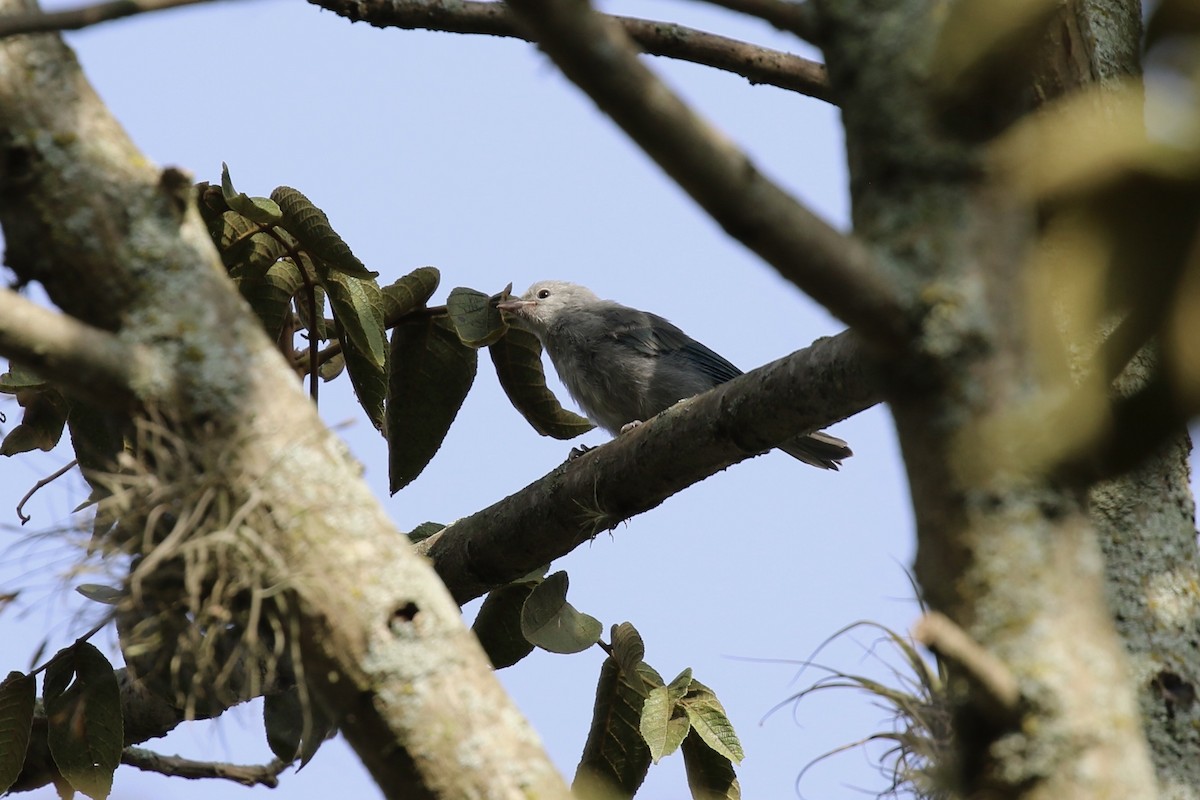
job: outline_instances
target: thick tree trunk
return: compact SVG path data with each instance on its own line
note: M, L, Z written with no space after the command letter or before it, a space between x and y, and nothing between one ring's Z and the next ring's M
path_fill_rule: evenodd
M246 508L257 509L256 544L266 563L276 562L269 580L297 600L305 676L388 797L566 797L566 785L493 675L490 665L438 577L392 526L342 446L327 429L255 318L227 279L192 200L191 179L176 170L158 171L138 152L86 82L72 54L56 35L18 36L0 43L0 208L9 265L21 279L41 281L60 308L173 366L172 381L129 387L143 401L205 439L186 442L190 460L218 454L198 469ZM4 11L25 9L17 0L7 0ZM228 562L250 568L231 551Z
M1040 101L1115 71L1092 56L1136 53L1136 29L1086 25L1090 7L1072 4L1051 27L1053 80L1038 81L1038 39L989 40L992 31L943 24L931 4L920 0L889 5L823 2L825 45L833 88L844 109L857 233L901 264L925 304L922 335L896 368L890 397L906 461L918 526L917 576L929 605L951 617L1015 677L1020 699L1014 703L982 674L956 673L959 790L966 796L1151 798L1157 795L1128 665L1105 599L1104 562L1084 494L1020 468L1021 430L998 431L1038 393L1037 342L1028 339L1022 267L1036 231L1030 211L995 187L985 165L985 144ZM981 49L998 47L1002 69L965 60L954 74L940 74L954 48ZM957 11L988 13L984 3L963 3ZM1083 31L1093 37L1084 49L1076 37Z

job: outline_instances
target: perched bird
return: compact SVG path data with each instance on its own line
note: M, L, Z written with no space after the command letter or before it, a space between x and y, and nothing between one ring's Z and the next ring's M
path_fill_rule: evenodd
M523 319L540 340L568 391L592 421L615 435L654 416L680 400L696 395L743 374L737 367L660 316L600 298L585 287L562 281L543 281L534 284L519 298L501 302L498 307ZM853 455L846 442L821 431L781 443L778 447L801 461L821 468L838 469L841 460Z

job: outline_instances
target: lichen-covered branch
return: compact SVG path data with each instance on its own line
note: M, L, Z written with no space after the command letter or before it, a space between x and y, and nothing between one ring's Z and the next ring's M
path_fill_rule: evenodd
M243 551L228 550L223 570L267 569L288 598L296 620L299 662L293 662L326 707L340 711L340 728L387 797L568 796L564 781L494 676L486 657L435 573L400 537L340 443L324 426L260 324L231 287L192 200L191 182L177 170L159 171L138 152L81 75L77 62L57 36L12 37L0 43L0 147L6 155L0 174L0 210L9 266L22 281L40 280L57 306L90 325L117 332L128 345L146 347L173 369L173 407L159 409L191 447L187 461L212 456L207 473L236 504L254 504L254 565ZM296 475L322 475L298 493ZM17 0L6 0L3 10L28 10Z
M88 397L92 402L123 406L151 397L160 398L170 395L171 372L147 347L124 344L116 335L39 306L9 290L0 290L0 355L18 362L68 390L74 390Z

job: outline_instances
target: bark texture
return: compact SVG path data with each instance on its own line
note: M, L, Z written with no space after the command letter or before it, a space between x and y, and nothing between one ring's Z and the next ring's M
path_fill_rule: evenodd
M299 603L305 672L323 704L338 711L342 730L388 797L565 797L568 789L507 697L443 584L391 525L341 444L328 432L256 319L229 284L191 198L191 180L176 170L159 171L138 152L84 79L71 52L54 34L11 38L0 44L0 216L5 232L8 264L23 281L41 281L60 308L173 366L175 395L164 399L145 386L142 403L171 405L183 431L203 429L229 446L219 465L237 493L267 509L272 524L257 532L263 545L279 559L279 575ZM6 12L25 8L10 0Z
M1020 437L1004 438L987 432L1037 396L1037 343L1028 340L1020 271L1037 231L1032 210L995 188L986 169L986 142L1034 107L1039 48L1049 21L1040 16L1029 23L1039 36L1020 30L1008 39L961 23L965 14L989 12L982 4L965 3L943 18L927 3L820 2L824 41L834 91L844 109L856 232L906 265L915 294L925 302L921 332L893 377L889 394L904 452L918 525L917 575L929 605L950 617L1015 675L1023 699L1015 713L998 713L980 688L979 677L957 671L958 790L966 796L1026 798L1148 798L1157 796L1127 662L1105 600L1104 561L1082 488L1054 484L1018 465ZM1088 9L1071 3L1048 29L1059 45L1053 94L1093 81L1091 52L1131 49L1096 45L1083 53L1063 47L1062 26L1079 26ZM950 76L939 74L951 33L983 52L979 62Z

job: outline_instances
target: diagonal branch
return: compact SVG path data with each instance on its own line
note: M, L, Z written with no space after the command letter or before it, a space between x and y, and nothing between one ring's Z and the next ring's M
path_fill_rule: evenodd
M877 345L894 350L912 337L910 312L913 301L899 289L900 282L858 241L840 233L759 172L743 152L704 121L637 58L637 51L619 25L577 0L510 0L509 5L518 12L550 57L732 236L754 251L788 279Z
M613 19L648 54L678 59L739 74L753 84L768 84L830 102L832 98L825 69L822 64L788 53L671 23L613 15ZM467 0L450 4L426 0L309 0L353 21L365 21L373 26L436 30L455 33L484 34L534 41L518 24L504 3Z
M515 494L457 522L416 546L429 558L457 601L462 603L537 569L630 517L656 507L673 494L797 434L811 432L880 402L882 381L856 335L845 332L752 371L694 399L680 403L636 429L564 465Z
M114 0L107 2L50 13L30 12L0 16L0 38L21 34L76 30L104 22L138 14L168 9L210 1L206 0Z
M89 399L115 405L126 405L151 394L160 396L167 395L172 378L169 367L146 347L124 343L116 335L80 322L72 317L43 308L10 290L0 290L0 355L18 362L59 385L86 395Z

